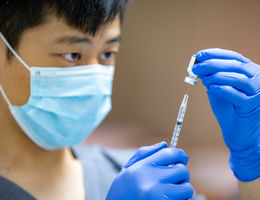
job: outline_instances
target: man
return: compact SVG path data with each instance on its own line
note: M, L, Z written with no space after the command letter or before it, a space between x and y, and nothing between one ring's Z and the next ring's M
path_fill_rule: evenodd
M121 199L135 199L140 200L149 199L190 199L193 195L193 189L189 182L189 173L186 167L189 158L182 150L167 148L167 144L163 142L152 146L140 148L121 170L122 159L117 159L118 155L124 158L129 152L113 152L100 148L89 148L73 146L84 140L99 124L110 110L111 104L110 100L115 60L119 48L120 38L120 27L124 11L127 4L126 0L37 0L0 0L0 29L1 33L0 48L0 83L1 87L0 116L1 129L0 154L0 199L106 199L110 200ZM242 181L251 181L258 177L257 169L251 163L257 164L257 158L243 163L249 168L244 167L238 174ZM215 73L206 61L211 56L215 58L215 54L205 57L198 54L196 59L201 62L194 68L194 72L204 79L200 72L209 69L205 77ZM249 148L252 143L244 143L242 148L239 141L234 146L233 170L239 168L239 160L235 159L237 151L245 156L244 147ZM247 184L241 184L241 190L248 194L253 195L251 199L257 196L257 190L251 190L251 186L259 186L258 182L253 181ZM221 110L218 102L223 102L212 94L214 110ZM259 105L255 104L248 109L242 107L242 111L250 113ZM219 125L227 127L234 122L228 121ZM227 145L233 149L233 140L228 140ZM238 135L242 135L249 129L241 129ZM218 58L228 58L223 51ZM224 135L229 135L230 129L225 129ZM255 77L257 70L253 70L251 76ZM254 69L259 69L250 62ZM258 115L252 115L256 120ZM251 95L255 92L250 89ZM250 170L249 175L244 173ZM221 119L221 115L216 116Z
M115 158L120 152L110 152L100 148L74 147L81 142L99 125L111 108L110 98L111 94L115 60L120 46L120 28L124 12L127 4L127 0L36 0L0 0L0 6L0 83L1 87L0 118L1 127L0 156L0 199L65 199L87 199L91 200L100 199L190 199L193 195L193 189L189 182L189 173L186 167L189 158L181 149L170 149L165 142L148 147L141 148L124 167L109 190L109 187L121 168L121 160ZM121 152L122 158L129 158L129 153Z

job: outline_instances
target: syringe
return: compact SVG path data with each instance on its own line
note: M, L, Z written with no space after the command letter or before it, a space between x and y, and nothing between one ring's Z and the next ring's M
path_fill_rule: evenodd
M179 111L178 116L176 121L174 130L172 135L171 144L170 142L170 147L172 147L176 148L176 147L180 133L182 125L186 110L187 106L188 98L189 97L187 93L184 96L183 100L179 109Z
M197 56L193 55L189 63L188 68L187 67L188 76L186 76L184 82L190 84L185 94L180 107L179 110L178 116L176 121L174 130L172 136L170 147L175 148L176 148L178 141L178 140L180 133L184 118L187 106L189 95L188 97L188 93L190 85L194 85L195 86L197 81L196 80L197 77L194 73L193 75L192 68L193 66L196 62L196 57Z

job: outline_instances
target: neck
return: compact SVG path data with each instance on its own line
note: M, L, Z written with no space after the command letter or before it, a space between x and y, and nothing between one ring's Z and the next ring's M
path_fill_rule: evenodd
M0 134L1 139L0 142L0 174L4 176L9 172L13 173L16 170L22 170L30 172L35 172L40 170L44 170L48 169L48 172L53 171L64 168L70 162L76 161L72 154L69 148L65 148L57 150L51 151L47 151L39 147L29 139L27 135L22 131L12 116L9 110L7 105L2 96L0 98L0 125L1 129Z

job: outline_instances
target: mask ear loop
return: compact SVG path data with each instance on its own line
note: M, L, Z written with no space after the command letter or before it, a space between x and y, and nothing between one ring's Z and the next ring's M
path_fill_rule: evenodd
M6 95L1 85L0 86L0 91L5 100L9 107L12 107L12 105Z
M2 34L0 31L0 37L4 42L8 48L16 57L25 67L27 69L30 71L30 68L23 60L15 51L8 42Z

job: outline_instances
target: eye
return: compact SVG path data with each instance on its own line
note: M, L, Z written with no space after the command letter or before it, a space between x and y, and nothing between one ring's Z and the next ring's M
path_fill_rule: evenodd
M78 53L65 53L67 54L62 54L62 58L63 56L67 61L71 62L75 62L79 60L81 57L82 56Z
M103 53L101 56L101 59L107 61L105 60L109 60L113 59L116 54L116 52L105 52L107 53Z

